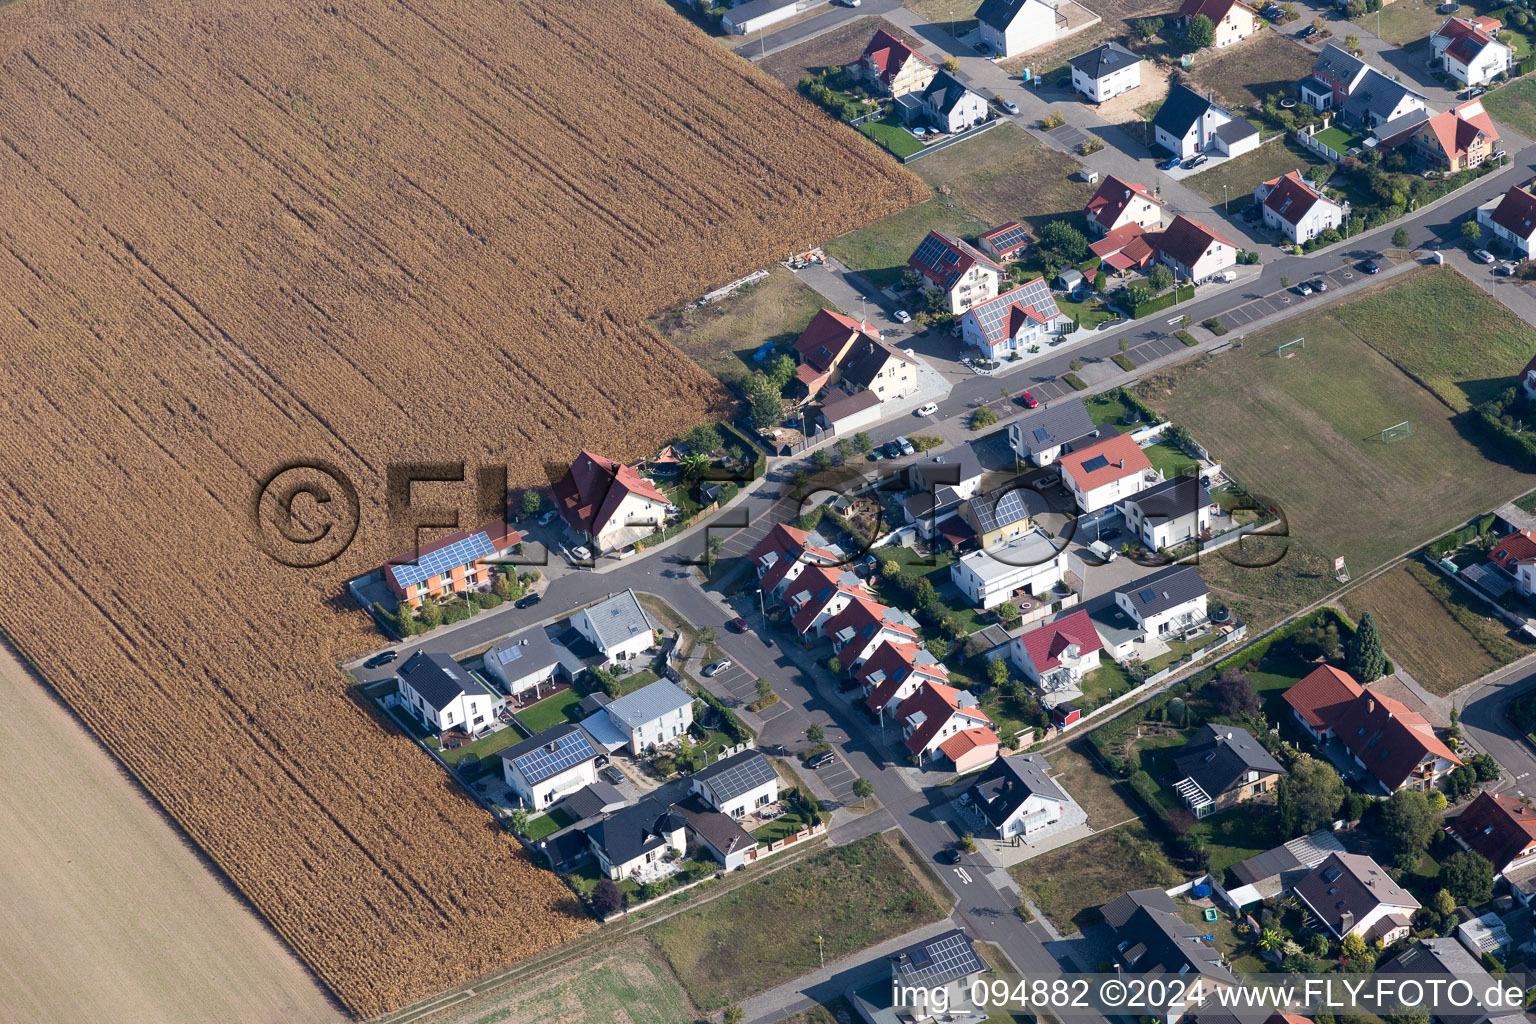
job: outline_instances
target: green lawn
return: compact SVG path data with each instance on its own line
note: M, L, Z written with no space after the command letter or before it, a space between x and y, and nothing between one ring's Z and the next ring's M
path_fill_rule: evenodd
M1062 313L1074 319L1081 327L1092 328L1103 322L1114 318L1116 314L1104 308L1102 302L1097 298L1077 303L1059 294L1055 296L1057 304Z
M1239 157L1225 161L1210 169L1185 179L1183 183L1216 206L1228 201L1233 212L1239 211L1251 202L1254 188L1259 184L1296 169L1305 174L1309 168L1326 162L1299 145L1286 139L1271 142ZM1225 194L1222 185L1228 186Z
M1102 705L1133 688L1135 683L1118 664L1106 657L1101 657L1099 667L1084 680L1081 687L1083 694L1081 701L1077 702L1086 712Z
M905 157L925 149L926 144L908 131L898 116L892 114L881 120L864 122L858 126L858 130L870 138L880 143L888 150L898 157Z
M1108 424L1121 433L1127 432L1146 426L1139 414L1134 422L1127 422L1128 417L1138 413L1133 406L1126 402L1118 390L1111 390L1096 395L1086 400L1085 405L1091 420L1096 425Z
M491 758L498 750L514 745L525 738L517 728L509 725L505 728L453 750L441 751L441 755L446 762L452 765L456 765L466 760Z
M1441 12L1433 0L1398 0L1383 7L1379 15L1367 14L1358 22L1362 27L1386 41L1399 46L1425 41L1430 33L1450 15ZM1463 4L1457 13L1465 17L1477 12ZM1335 33L1342 37L1346 32L1341 30Z
M535 734L569 721L579 721L579 711L577 705L583 697L574 689L568 688L531 706L525 710L517 712L519 720Z
M524 833L525 838L532 842L536 842L549 836L571 823L565 815L554 812L550 812L530 819Z
M783 266L769 267L769 276L722 299L694 309L679 307L653 319L652 324L664 336L709 373L727 380L743 378L764 364L752 359L758 347L769 342L782 351L789 347L826 301Z
M807 827L808 823L800 814L792 812L786 812L767 824L750 833L760 844L767 844L796 833Z
M1160 845L1138 820L1105 832L1101 832L1009 868L1023 895L1031 899L1059 930L1068 934L1099 920L1098 908L1128 891L1150 887L1169 887L1184 880L1183 874L1172 865Z
M1514 5L1507 5L1493 8L1485 13L1501 21L1505 24L1498 36L1500 41L1511 47L1514 58L1518 61L1532 54L1532 27L1528 24L1525 30L1515 27L1511 19L1512 14L1525 9Z
M1221 639L1222 634L1212 631L1203 636L1189 642L1179 641L1168 641L1169 651L1145 663L1144 668L1149 675L1173 664L1189 654L1202 650Z
M1536 133L1536 76L1525 76L1515 82L1488 93L1483 98L1484 107L1497 123L1505 124L1528 137Z
M1346 131L1334 125L1314 135L1316 141L1342 155L1347 154L1348 149L1363 146L1364 136Z
M1198 465L1198 461L1184 454L1181 450L1169 443L1159 442L1143 449L1144 453L1152 464L1154 468L1162 472L1165 479L1171 479L1179 475L1187 467Z
M875 287L882 288L899 284L909 257L930 230L940 230L970 238L989 227L950 196L936 196L932 200L916 205L825 243L825 251L858 272Z

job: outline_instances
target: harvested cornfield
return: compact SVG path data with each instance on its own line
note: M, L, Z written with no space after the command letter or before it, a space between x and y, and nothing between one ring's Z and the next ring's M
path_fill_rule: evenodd
M512 484L541 481L544 461L570 458L578 444L628 459L699 420L724 399L717 386L645 325L645 317L780 257L790 242L832 236L909 204L926 190L872 147L715 44L655 0L578 0L558 5L480 0L96 4L60 0L0 10L0 539L10 587L0 627L352 1011L371 1016L564 941L588 926L579 906L416 749L352 698L334 663L370 643L341 583L394 554L383 511L386 466L397 461L506 462ZM329 461L357 483L361 530L343 557L314 571L283 568L258 549L249 510L260 482L288 460Z

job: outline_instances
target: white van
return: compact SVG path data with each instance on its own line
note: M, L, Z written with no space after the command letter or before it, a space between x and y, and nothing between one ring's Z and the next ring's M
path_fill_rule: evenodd
M1101 540L1096 540L1089 545L1089 551L1106 563L1114 562L1119 556L1119 553L1107 543Z
M1233 283L1237 278L1237 274L1235 270L1231 269L1227 269L1217 273L1214 278L1217 282L1224 283Z

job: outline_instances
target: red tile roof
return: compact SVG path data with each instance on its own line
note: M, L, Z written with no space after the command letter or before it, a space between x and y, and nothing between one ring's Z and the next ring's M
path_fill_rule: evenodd
M908 266L927 278L935 286L947 291L974 266L979 265L1001 270L991 259L958 237L932 229L909 258Z
M631 494L665 505L671 503L650 481L643 478L635 468L583 450L573 462L565 475L553 488L556 507L562 516L575 530L594 536L599 535L624 498Z
M415 565L428 555L466 539L478 533L484 533L498 552L518 544L522 539L520 533L508 526L502 518L496 518L477 529L460 530L396 556L384 564L388 566ZM403 595L405 589L400 587L393 572L384 572L386 581L394 591Z
M866 687L877 672L884 674L866 700L866 706L874 712L888 705L904 683L913 676L946 684L949 677L946 667L918 644L885 640L855 673L855 678Z
M991 728L980 726L963 730L940 743L939 749L950 761L957 762L975 749L982 747L991 747L995 750L1000 744L999 739Z
M861 334L867 334L878 340L881 333L872 325L826 309L821 309L795 342L795 349L802 359L801 372L807 365L817 372L825 372L835 368Z
M932 67L932 63L920 53L915 51L882 28L874 34L862 54L876 70L881 80L888 85L901 70L909 59L914 58Z
M1119 252L1135 241L1143 237L1146 231L1140 224L1128 223L1112 230L1103 238L1090 244L1090 251L1102 259Z
M840 593L852 596L863 596L863 590L844 580L845 571L817 566L813 566L801 572L782 596L788 605L797 594L806 593L807 599L795 614L792 621L796 631L802 634L807 632L818 614Z
M1104 180L1087 204L1085 211L1089 219L1096 222L1106 230L1110 230L1135 196L1139 196L1161 207L1163 203L1143 184L1124 181L1112 175Z
M1102 649L1102 642L1086 610L1080 609L1018 637L1030 660L1038 673L1043 673L1059 665L1061 656L1072 643L1078 646L1080 656Z
M1536 196L1514 184L1509 189L1491 215L1493 222L1520 238L1529 240L1536 231Z
M1427 126L1434 134L1447 156L1453 161L1465 155L1480 133L1490 145L1499 139L1499 135L1479 100L1473 100L1449 111L1442 112L1428 119Z
M1501 871L1536 842L1536 810L1514 797L1483 792L1452 823L1451 830L1465 843L1492 863L1496 872Z
M1320 732L1330 727L1346 706L1363 693L1363 687L1348 673L1334 667L1325 665L1314 670L1284 692L1284 699L1311 727Z
M835 564L840 557L831 550L811 544L809 532L778 522L750 553L749 560L760 569L762 559L771 554L778 556L760 578L760 586L765 590L772 591L797 563L804 562L811 564Z
M1490 551L1489 560L1513 573L1520 562L1536 559L1536 531L1522 530L1511 534L1504 539Z
M1070 474L1081 490L1086 493L1111 482L1152 468L1150 461L1129 434L1118 434L1089 446L1064 456L1059 460L1063 473ZM1102 456L1106 463L1086 471L1084 465Z
M1192 268L1212 245L1219 242L1235 249L1237 245L1204 224L1179 214L1171 224L1157 235L1155 246L1157 250L1171 257L1187 268Z
M1240 0L1183 0L1178 13L1189 19L1204 13L1215 24L1219 25L1234 6L1242 7L1252 12L1254 9Z
M907 748L914 754L922 752L931 740L954 715L961 715L969 722L990 727L993 723L979 708L962 708L958 699L961 691L947 685L925 682L919 690L901 703L897 716L905 729L915 715L921 711L923 719L906 741Z
M1295 226L1319 202L1332 204L1318 191L1306 183L1298 171L1290 171L1271 183L1271 188L1263 203L1280 218Z
M851 629L854 635L846 644L854 645L857 651L885 630L896 633L904 640L915 643L918 635L909 627L896 619L896 612L870 597L861 594L839 613L831 618L823 628L823 633L829 638L846 629ZM839 644L840 649L845 645Z
M1335 735L1388 790L1395 790L1403 784L1417 765L1430 758L1442 758L1457 766L1463 763L1435 734L1433 728L1424 717L1393 698L1366 686L1363 694L1345 706L1333 725Z

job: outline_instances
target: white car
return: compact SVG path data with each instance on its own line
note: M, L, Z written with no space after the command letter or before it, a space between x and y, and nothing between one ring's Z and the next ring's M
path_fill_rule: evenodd
M899 323L905 324L911 322L912 318L910 314L904 310L899 310L894 313L894 319Z
M591 559L592 555L591 551L585 545L578 545L571 549L571 554L573 558L579 561L586 561Z
M732 662L728 659L722 659L704 669L704 675L707 677L712 677L728 669L732 666Z
M1495 257L1488 251L1484 249L1477 249L1472 254L1473 258L1482 263L1487 264L1491 264L1495 262Z
M922 417L930 416L936 413L939 407L934 403L930 402L925 404L916 410L916 415Z
M558 511L553 509L545 512L538 520L539 525L544 526L550 525L558 515Z

